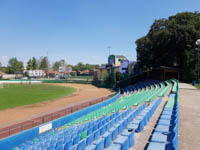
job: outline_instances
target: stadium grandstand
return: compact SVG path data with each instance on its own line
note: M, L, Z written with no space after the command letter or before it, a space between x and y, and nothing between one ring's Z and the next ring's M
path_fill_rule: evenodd
M137 142L135 135L143 132L156 111L160 107L161 101L165 103L161 113L154 127L152 134L149 135L149 140L146 144L145 150L177 150L178 148L179 109L179 88L178 81L174 79L165 81L149 80L137 83L121 89L117 95L99 104L96 104L89 107L56 120L56 123L53 121L11 136L0 140L0 149L17 150L105 150L128 150L133 148ZM66 117L70 117L70 119L65 119ZM167 101L163 99L167 97Z

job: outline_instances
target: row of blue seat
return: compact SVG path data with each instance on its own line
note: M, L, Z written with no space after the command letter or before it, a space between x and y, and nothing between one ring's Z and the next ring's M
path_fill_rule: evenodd
M88 129L88 135L85 139L81 140L76 144L72 145L72 143L71 142L70 147L68 143L68 148L65 147L65 149L87 149L89 150L94 149L102 149L107 148L111 145L112 149L113 146L116 147L123 147L123 148L127 147L127 142L129 146L128 147L133 145L134 133L134 132L135 131L126 129L127 124L131 121L131 117L133 119L135 113L139 113L143 109L145 108L146 104L144 104L136 109L130 116L130 112L133 110L130 108L122 113L120 114L116 113L115 117L107 123L100 128L99 128L94 131L94 129L92 130ZM113 143L117 144L118 142L118 146L114 145L112 145L112 140L114 140ZM125 143L121 143L124 140L121 140L121 138L125 140L126 141ZM61 149L63 149L61 144L61 146L57 146Z
M113 150L117 149L122 150L120 149L127 150L134 145L134 133L135 129L133 128L128 128L128 127L132 122L136 118L145 110L146 112L145 118L149 120L153 113L156 109L159 104L160 104L161 100L161 99L157 101L153 101L146 110L145 109L146 107L146 103L145 103L137 109L136 110L129 113L129 115L123 119L118 122L115 123L114 127L113 127L107 132L112 132L113 145L112 143L110 146L111 141L112 140L109 140L110 142L104 142L104 148L106 148L109 150ZM98 147L102 147L99 149L103 149L103 141L100 146L99 144ZM92 145L89 149L93 149L96 146ZM101 138L99 142L105 140ZM145 122L145 119L142 120ZM110 144L105 144L108 143ZM111 139L110 137L109 139ZM107 141L106 139L105 141ZM91 148L92 146L93 148Z
M105 148L108 150L112 150L116 149L116 150L120 149L127 150L134 145L134 130L127 129L128 124L133 120L135 116L139 113L146 107L146 103L142 105L135 110L133 111L130 109L127 110L129 113L124 116L124 118L120 119L120 114L116 119L115 117L116 121L113 127L112 127L99 139L93 142L87 149L90 150L94 150L99 149L97 150L102 150Z
M147 150L153 150L157 149L162 150L178 150L178 137L179 119L179 110L178 101L176 98L177 94L170 94L169 98L171 99L168 101L174 101L174 103L173 107L169 107L166 105L163 110L160 116L156 126L154 130L153 134L150 140L150 142L147 148Z
M152 116L159 105L161 103L162 99L160 98L159 100L155 101L154 101L140 113L138 114L127 128L129 129L133 129L137 132L140 132L144 130L144 126L146 126Z
M95 121L91 121L85 124L78 126L76 126L60 130L56 129L54 130L53 134L51 134L48 132L37 138L37 142L35 143L32 141L28 141L18 146L19 149L40 149L44 149L50 146L51 145L52 147L56 147L57 140L58 141L62 141L64 145L65 144L70 140L68 139L72 140L72 143L75 144L80 140L81 133L88 130L88 132L91 132L90 129L96 130L96 129L100 128L100 126L111 120L118 115L118 112L116 112L107 117L105 116L104 116ZM125 111L122 115L124 115Z

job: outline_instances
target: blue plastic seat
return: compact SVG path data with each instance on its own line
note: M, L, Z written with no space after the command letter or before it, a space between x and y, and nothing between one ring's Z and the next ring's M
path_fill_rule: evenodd
M174 147L176 150L178 146L178 135L175 133L174 132L170 133L154 132L152 136L150 141L153 142L164 143L169 145L169 147Z
M160 118L157 124L162 125L167 125L168 126L173 125L173 120L161 119Z
M87 146L86 149L87 150L95 150L96 149L96 145L90 144L92 145Z
M128 118L124 119L124 121L122 123L122 127L123 129L127 127L128 123Z
M121 145L119 144L111 144L111 146L110 146L105 150L121 150Z
M129 140L129 147L132 147L134 144L135 143L134 130L130 130L126 129L122 131L121 135L123 136L127 136Z
M142 132L144 129L144 120L141 120L139 124L137 130L136 128L136 132Z
M156 142L150 142L146 150L158 150L156 149L161 150L176 150L175 147L169 144Z
M118 133L121 133L123 129L122 123L118 123L113 126L116 127L118 129Z
M110 130L111 126L110 128L110 123L109 122L105 124L106 128L106 131Z
M102 121L101 120L98 124L98 128L101 128L103 124L102 125Z
M163 111L162 114L165 115L173 115L173 113L169 111Z
M106 117L105 121L106 119L106 122L109 122L110 121L110 117Z
M110 121L110 126L113 127L115 123L115 121L113 120Z
M165 111L173 111L175 109L168 107L166 107L162 110Z
M161 119L171 120L172 118L172 116L168 115L161 115L160 118Z
M47 150L55 150L55 148L54 147L51 147L47 148Z
M154 130L154 131L159 132L170 132L170 126L163 125L159 125L159 123Z
M114 140L114 144L120 144L121 146L121 150L128 150L129 148L129 140L127 136L123 136L119 135L117 138L117 139Z
M56 144L56 150L63 150L64 148L63 147L63 143L64 142L60 141Z
M93 132L93 128L92 127L87 130L87 135L89 135Z
M80 135L76 135L73 140L73 144L77 144L80 140Z
M142 119L138 119L136 118L130 123L135 124L139 124Z
M50 148L51 147L55 148L56 144L56 141L52 141L50 144Z
M107 123L105 118L104 120L103 118L102 123L102 125L105 125Z
M129 124L127 127L127 129L131 130L135 130L135 132L138 128L139 124Z
M77 144L74 145L69 148L69 150L77 150Z
M110 115L110 120L111 120L115 117L113 115Z
M98 130L94 132L94 140L97 140L100 136L100 130Z
M64 143L67 143L68 141L72 141L71 140L70 136L66 136L65 138L64 136Z
M86 144L87 146L91 144L92 144L92 143L94 139L94 134L90 134L90 135L86 137Z
M127 125L132 121L131 114L127 119Z
M64 148L64 150L69 150L69 149L72 145L72 141L70 140L66 142Z
M106 131L106 126L104 126L100 128L100 135L103 135Z
M106 148L110 146L112 142L112 133L108 132L107 132L101 137L104 138L104 147Z
M80 141L79 142L77 148L77 150L85 150L86 148L86 140L84 139Z
M94 150L104 150L104 139L103 138L99 138L99 139L94 141L93 144L96 145L96 149Z
M172 132L178 133L178 124L173 125L169 126L165 125L160 125L158 124L154 130L154 131L159 132L169 133Z
M110 127L109 133L110 131L112 135L112 139L115 140L117 138L118 134L118 128L114 127L112 127L111 129Z

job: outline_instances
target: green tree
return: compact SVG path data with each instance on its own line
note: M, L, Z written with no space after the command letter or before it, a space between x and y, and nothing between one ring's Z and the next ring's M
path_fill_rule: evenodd
M200 38L200 13L196 12L192 13L193 12L186 12L182 13L179 13L174 16L171 16L167 19L163 19L155 20L146 36L141 38L136 41L137 46L136 51L137 49L137 60L140 68L144 71L153 67L166 66L179 68L183 73L183 77L184 81L190 82L196 78L197 53L195 50L195 41Z
M115 83L113 74L110 74L104 78L104 87L109 88L113 87L114 83Z
M123 74L122 73L117 71L115 74L116 78L116 81L119 81L123 79Z
M35 57L33 57L32 60L32 66L33 70L36 70L38 67L37 61Z
M22 61L18 61L16 57L14 57L10 59L8 63L8 73L14 73L16 71L23 71L24 68L23 63Z
M40 66L39 68L45 71L49 70L48 69L49 63L48 62L48 58L46 57L44 57L41 59Z
M2 72L7 73L8 73L8 67L2 66L0 69Z
M38 65L37 66L37 61L35 57L33 57L33 58L28 60L27 65L27 70L36 70Z
M61 65L60 61L56 61L53 65L53 70L58 71L60 66L61 66Z
M85 68L83 63L81 62L80 62L76 65L78 70L83 71Z
M33 70L32 61L30 58L27 63L27 68L26 66L27 70Z
M84 64L81 62L78 63L74 66L71 65L72 69L76 71L82 71L87 69L91 70L100 68L99 67L98 63L97 65L95 64L87 64L89 63ZM69 66L69 65L68 64L68 66Z

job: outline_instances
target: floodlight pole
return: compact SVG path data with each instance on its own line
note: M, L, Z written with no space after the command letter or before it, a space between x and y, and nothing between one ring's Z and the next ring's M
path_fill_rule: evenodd
M197 39L196 44L198 47L197 52L198 50L198 84L200 84L200 39Z

